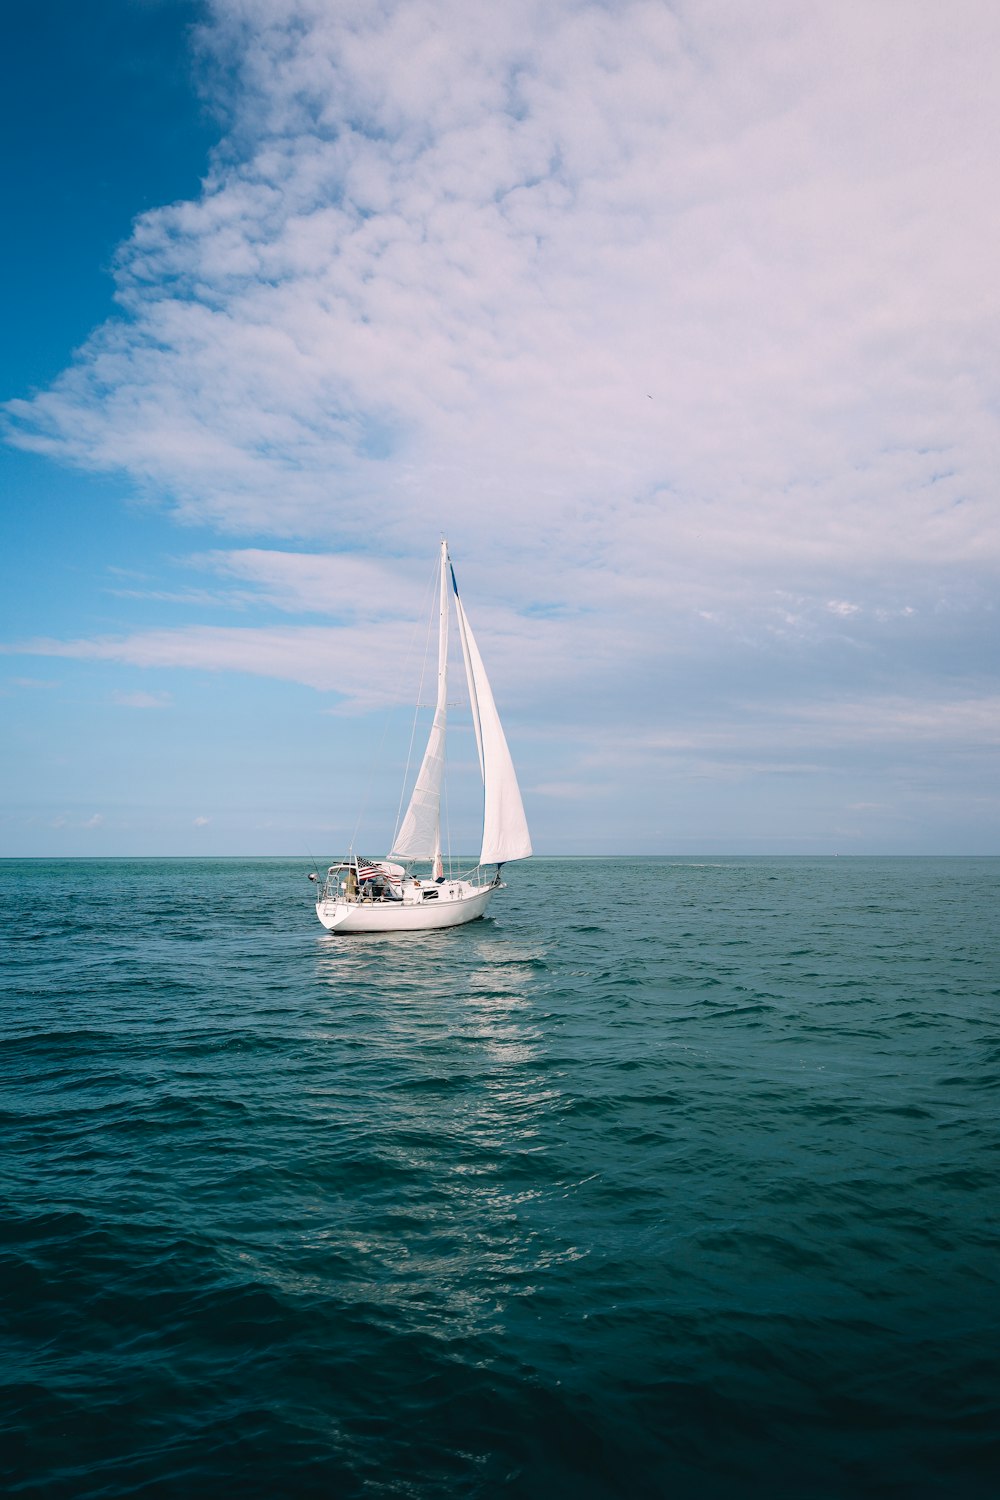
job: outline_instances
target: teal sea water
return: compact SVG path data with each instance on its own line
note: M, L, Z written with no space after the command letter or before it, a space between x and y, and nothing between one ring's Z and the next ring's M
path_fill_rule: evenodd
M0 985L3 991L0 1186L0 1490L18 1497L536 1497L994 1497L1000 1488L1000 1266L997 1241L1000 948L998 859L676 859L536 861L513 868L488 920L449 933L331 938L316 924L302 861L0 862Z

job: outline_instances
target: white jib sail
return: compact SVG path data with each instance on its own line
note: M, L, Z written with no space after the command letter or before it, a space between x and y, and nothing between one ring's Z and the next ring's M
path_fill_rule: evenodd
M403 859L429 859L434 862L435 874L443 873L441 862L440 803L445 761L447 698L448 605L446 544L442 542L440 575L437 695L434 717L427 744L408 807L390 854Z
M452 570L454 594L484 783L484 828L480 864L498 863L530 857L532 848L521 796L512 760L483 663L461 602Z

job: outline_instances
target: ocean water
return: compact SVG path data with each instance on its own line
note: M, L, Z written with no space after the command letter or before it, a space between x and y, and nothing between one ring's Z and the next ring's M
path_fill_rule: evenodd
M577 1497L994 1497L1000 1490L1000 1261L997 1238L1000 1053L1000 859L668 859L535 861L513 868L488 920L438 935L332 938L317 925L301 860L0 862L0 983L3 993L0 1194L2 1492L23 1497Z

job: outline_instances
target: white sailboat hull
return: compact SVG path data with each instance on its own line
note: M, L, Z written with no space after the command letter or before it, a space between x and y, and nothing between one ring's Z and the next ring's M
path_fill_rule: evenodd
M354 901L322 899L316 903L317 918L328 931L338 933L374 933L428 930L447 928L470 922L484 915L495 886L474 886L464 882L454 882L444 887L428 887L439 893L433 898L401 901Z

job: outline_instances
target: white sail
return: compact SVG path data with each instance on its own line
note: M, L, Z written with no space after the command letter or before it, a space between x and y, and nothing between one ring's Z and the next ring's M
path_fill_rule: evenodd
M484 784L484 827L480 863L502 863L531 856L532 848L521 796L512 760L483 663L460 598L453 570L451 574Z
M427 745L407 810L390 854L403 859L429 859L434 862L435 874L441 873L440 801L445 762L447 702L448 605L446 544L442 543L440 574L437 697L434 717Z

